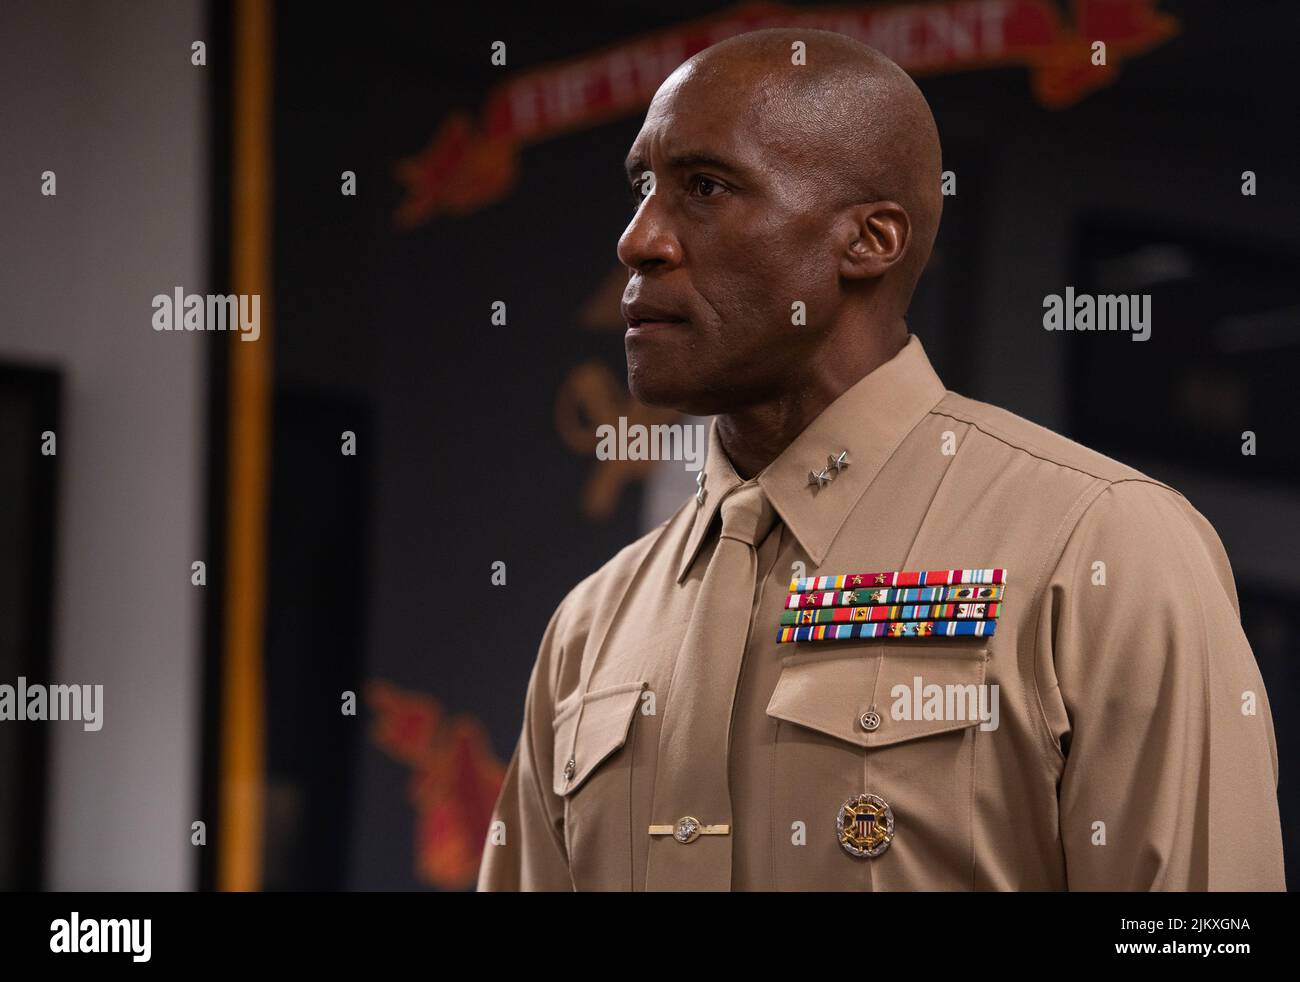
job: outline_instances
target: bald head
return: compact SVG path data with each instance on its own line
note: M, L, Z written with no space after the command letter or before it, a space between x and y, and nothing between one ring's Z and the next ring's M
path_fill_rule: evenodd
M905 313L934 242L941 210L939 140L929 107L910 78L884 55L839 34L814 30L774 29L737 36L701 52L680 66L659 88L625 162L636 208L617 250L630 275L623 299L630 388L641 401L707 416L761 404L799 406L798 416L895 355L906 339Z
M714 99L724 99L745 117L749 132L769 143L772 150L806 172L809 193L834 208L860 202L892 200L904 207L911 224L907 252L895 273L895 287L904 312L930 255L942 212L940 140L928 101L907 73L878 50L831 31L777 28L737 35L704 50L680 66L669 80L676 88L710 90ZM803 44L802 59L796 59L795 43Z

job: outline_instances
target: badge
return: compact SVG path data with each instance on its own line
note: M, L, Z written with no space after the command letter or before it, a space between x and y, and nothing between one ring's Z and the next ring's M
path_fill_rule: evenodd
M847 852L857 857L875 858L887 850L894 836L895 823L892 809L880 796L868 793L861 793L847 800L841 807L837 816L836 825L839 842Z

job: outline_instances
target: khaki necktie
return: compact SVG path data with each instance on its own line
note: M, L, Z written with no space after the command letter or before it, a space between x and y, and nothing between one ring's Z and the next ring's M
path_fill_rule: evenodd
M767 536L777 518L760 485L750 482L735 487L721 502L722 526L719 540L701 584L688 629L674 668L660 738L650 828L640 834L650 834L646 890L729 890L731 886L733 817L728 776L729 743L734 699L750 626L757 569L757 545Z

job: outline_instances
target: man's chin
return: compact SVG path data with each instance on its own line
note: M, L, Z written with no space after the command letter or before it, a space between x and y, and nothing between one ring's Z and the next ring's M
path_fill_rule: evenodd
M638 402L647 407L671 409L690 415L709 415L700 411L701 405L706 401L708 390L691 384L680 375L648 371L643 368L630 367L628 373L628 387L631 394Z

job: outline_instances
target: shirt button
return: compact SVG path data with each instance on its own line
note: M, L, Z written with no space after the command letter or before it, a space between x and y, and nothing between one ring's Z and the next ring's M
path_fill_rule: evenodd
M874 731L879 727L881 720L879 714L874 711L867 711L860 716L859 721L863 729L869 732Z

